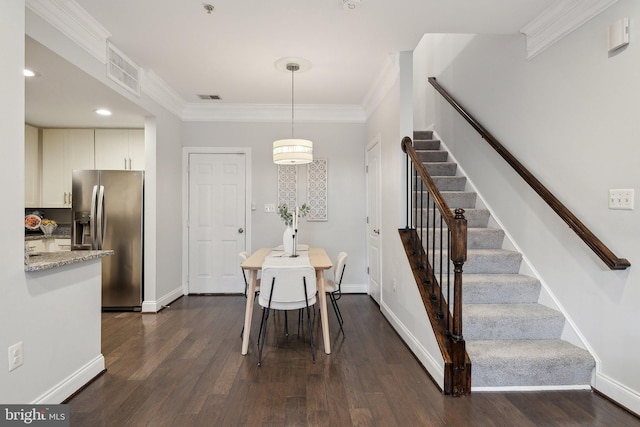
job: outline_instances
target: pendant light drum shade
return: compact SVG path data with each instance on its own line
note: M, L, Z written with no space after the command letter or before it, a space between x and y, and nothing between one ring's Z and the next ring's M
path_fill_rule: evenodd
M302 139L282 139L273 142L273 162L276 164L288 165L305 164L313 162L313 141Z
M307 164L313 162L313 145L312 141L304 139L298 139L294 137L294 73L301 69L300 63L291 61L293 58L283 58L276 62L276 69L285 69L291 72L291 138L277 140L273 142L273 163L281 165L292 165ZM310 65L307 60L302 60L305 69L309 69Z

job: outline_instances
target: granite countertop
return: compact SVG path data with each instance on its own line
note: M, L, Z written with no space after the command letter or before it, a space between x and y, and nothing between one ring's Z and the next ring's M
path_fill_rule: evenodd
M25 271L29 272L45 270L60 267L66 265L83 262L115 254L113 250L76 250L74 251L42 252L29 254L28 260L25 256Z
M41 240L45 239L45 238L44 234L31 234L29 235L25 235L25 241ZM50 238L57 239L69 239L71 238L71 234L59 234L53 233Z

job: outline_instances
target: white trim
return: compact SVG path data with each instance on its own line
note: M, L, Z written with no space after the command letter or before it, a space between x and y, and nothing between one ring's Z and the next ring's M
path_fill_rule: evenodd
M527 38L527 58L531 59L606 9L618 1L616 0L561 0L553 4L521 29L521 33L525 34Z
M640 394L636 391L631 389L623 384L604 374L600 373L596 373L594 389L608 397L618 404L630 411L636 414L636 416L640 416Z
M281 122L288 123L291 119L291 106L283 104L237 104L225 103L215 104L187 103L181 115L183 121L212 121L235 122ZM363 123L367 120L364 110L359 105L317 104L300 104L295 107L296 122L317 123L329 122L334 123Z
M100 354L66 378L35 399L31 404L59 404L82 388L95 377L105 370L105 360L103 355Z
M26 0L25 6L61 32L75 43L83 48L103 63L107 62L106 40L112 36L103 26L74 1L64 0Z
M380 71L377 77L367 92L362 102L362 107L367 118L372 114L394 85L400 75L399 59L399 55L397 54L389 54Z
M587 384L588 385L567 385L545 386L516 386L494 387L473 387L472 385L471 392L500 392L523 391L557 391L580 390L591 390L591 386Z
M440 388L444 390L444 362L434 359L427 350L411 332L382 300L380 306L380 310L403 340Z
M190 154L244 154L246 162L245 165L245 210L246 220L245 225L246 251L252 254L252 211L251 207L252 193L252 149L249 147L198 147L189 146L183 147L182 170L182 232L183 239L182 244L182 290L184 295L188 295L189 291L188 283L189 273L189 235L188 231L189 209L189 158Z
M344 294L368 294L368 286L365 282L361 284L342 284L341 287L341 292Z
M163 308L170 305L174 301L184 295L182 286L180 286L171 291L163 296L157 300L153 301L148 300L143 302L141 309L141 313L157 313Z

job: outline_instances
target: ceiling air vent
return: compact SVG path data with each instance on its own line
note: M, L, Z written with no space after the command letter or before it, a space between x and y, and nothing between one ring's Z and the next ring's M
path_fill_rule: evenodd
M116 82L124 88L138 96L140 96L139 67L117 49L109 42L107 42L107 76L111 79Z
M219 95L205 95L202 94L198 95L198 97L203 100L219 100L221 99Z

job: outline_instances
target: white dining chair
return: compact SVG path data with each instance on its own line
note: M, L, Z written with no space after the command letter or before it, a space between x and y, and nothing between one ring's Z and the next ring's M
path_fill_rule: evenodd
M262 280L261 291L258 297L259 304L264 308L258 340L259 352L258 366L262 365L262 354L267 333L268 320L271 310L298 310L302 308L308 308L316 303L317 285L316 281L315 270L308 262L308 257L306 266L298 262L294 265L284 265L272 266L264 265L262 271ZM315 363L315 350L309 309L307 312L307 323L312 355L312 362Z
M334 269L334 274L332 279L325 279L325 293L329 297L335 312L341 331L344 337L343 320L337 301L341 298L341 284L346 266L346 262L348 255L346 252L340 252L337 257Z

